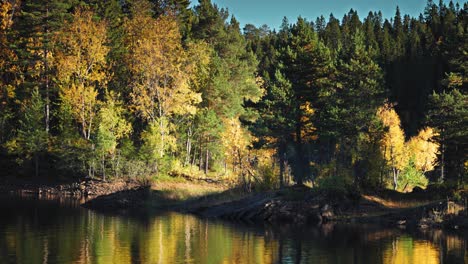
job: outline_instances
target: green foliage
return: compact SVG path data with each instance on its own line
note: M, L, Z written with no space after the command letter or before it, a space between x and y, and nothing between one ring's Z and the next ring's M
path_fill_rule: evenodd
M277 188L279 185L279 180L276 174L277 173L271 165L266 164L264 165L260 165L257 171L257 172L259 176L259 181L255 183L259 186L254 187L256 188L254 189L265 190L269 190Z
M167 120L162 119L155 122L151 122L148 126L146 130L141 134L141 138L143 145L140 151L143 158L147 162L156 169L157 169L159 161L160 163L165 156L164 153L172 147L171 141L169 144L165 138L170 138L169 134L169 130Z
M352 183L352 179L344 175L329 175L329 176L318 178L317 183L319 190L325 194L328 198L337 200L345 198L357 198L359 195L354 187Z
M19 156L19 162L21 163L25 160L30 160L34 158L36 177L39 173L39 155L47 150L48 137L43 125L44 113L44 102L41 97L37 88L32 91L30 100L26 101L22 106L23 114L22 112L22 117L19 121L19 126L16 132L16 136L5 144L10 153L15 154Z
M415 187L426 188L427 184L428 184L428 180L422 172L417 169L414 162L414 158L410 158L410 160L406 167L401 172L398 180L399 182L398 186L400 186L402 192L403 191L407 191Z
M441 93L434 93L430 98L430 109L428 113L428 123L437 129L439 134L439 140L441 143L441 173L439 177L441 181L449 180L456 181L460 184L466 183L466 178L467 172L465 167L468 159L466 153L468 138L467 126L468 118L468 96L465 90L452 89ZM445 176L445 169L447 171Z
M98 152L113 154L117 147L118 141L122 138L129 135L131 132L131 126L125 118L124 114L124 110L121 104L115 99L113 94L109 93L106 103L100 108L98 119L100 120L98 127L97 138L97 146Z

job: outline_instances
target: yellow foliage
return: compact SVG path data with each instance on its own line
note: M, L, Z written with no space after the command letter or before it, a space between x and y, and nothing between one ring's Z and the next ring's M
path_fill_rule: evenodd
M12 18L10 14L13 8L13 5L9 2L11 1L1 1L0 4L0 31L3 32L10 28L13 23L13 22Z
M315 114L315 110L312 106L310 102L306 102L300 106L300 108L303 114L301 117L301 123L303 124L301 132L301 137L306 141L316 140L317 139L317 135L315 133L316 129L313 125L312 120L313 115Z
M432 128L428 127L421 130L417 136L413 137L409 140L407 144L409 153L414 159L415 165L418 170L424 173L433 170L437 163L437 155L439 151L439 144L432 139L436 136L435 132Z
M379 109L377 114L383 124L388 130L385 132L381 142L381 149L384 156L389 166L401 171L406 165L409 158L406 151L404 133L401 127L400 120L397 113L391 106L387 104Z
M106 58L109 48L106 44L107 40L107 26L105 22L101 21L95 21L92 11L78 9L73 15L71 22L66 23L56 37L56 41L59 47L56 52L57 75L61 89L60 94L63 101L71 106L73 118L80 124L82 134L85 139L89 139L93 128L93 122L98 110L99 102L97 98L98 93L97 86L103 86L107 83L108 77Z
M224 128L225 128L221 136L221 141L224 147L226 160L227 164L235 164L239 162L239 159L243 159L248 153L248 148L251 143L251 136L247 130L243 128L238 118L232 118L223 120Z
M1 75L11 73L17 72L17 67L10 62L17 60L16 59L16 55L10 47L9 49L10 44L8 38L8 32L13 24L13 16L12 18L13 9L16 8L17 1L1 1L0 4L0 109L7 104L7 100L13 98L15 94L15 87L12 82L8 83L5 83L5 79L1 78Z
M65 24L61 31L57 35L57 41L59 46L56 52L56 60L58 72L58 79L63 83L67 83L76 82L84 85L89 86L96 82L102 85L106 83L108 77L106 61L106 57L110 48L106 46L107 38L107 24L103 21L95 21L93 12L86 10L78 9L73 15L72 21Z
M190 74L190 84L193 90L199 92L202 86L206 84L209 80L210 74L210 70L211 56L214 51L206 42L202 41L188 43L187 56L188 57L187 64L187 70Z
M134 110L142 117L148 121L154 121L158 118L166 117L175 114L195 114L197 103L201 102L201 95L193 91L189 85L190 79L190 74L189 70L194 68L188 64L187 52L183 49L178 25L175 17L163 15L155 19L147 11L147 1L136 3L133 12L138 15L125 22L127 48L131 51L128 58L129 67L134 76L132 84L133 89L131 96Z
M82 131L81 132L85 139L89 139L93 126L93 120L97 113L98 109L98 101L97 97L98 93L94 87L90 86L87 87L82 84L74 85L76 84L72 84L68 89L63 89L61 96L64 103L70 105L73 117L78 121L81 126Z

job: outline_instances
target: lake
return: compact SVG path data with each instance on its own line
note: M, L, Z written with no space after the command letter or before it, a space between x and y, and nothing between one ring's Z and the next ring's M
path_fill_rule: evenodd
M0 208L2 212L0 219L0 263L177 263L425 263L468 263L468 237L455 232L429 231L416 231L409 232L404 230L352 224L338 225L327 224L319 227L297 228L286 226L275 227L201 219L191 215L172 213L166 213L155 216L109 216L79 207L80 201L63 198L53 198L47 199L28 196L1 196L0 201Z

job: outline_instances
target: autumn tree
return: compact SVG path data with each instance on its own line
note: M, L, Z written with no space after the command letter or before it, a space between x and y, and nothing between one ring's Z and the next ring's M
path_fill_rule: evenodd
M411 138L407 143L407 147L409 155L413 160L415 168L423 173L434 170L434 169L437 164L437 156L439 153L439 148L440 144L435 141L437 135L433 128L427 127L419 131L418 135Z
M133 75L131 84L132 90L131 97L132 107L136 114L149 124L151 129L146 132L158 133L158 159L163 158L168 148L168 142L174 141L172 118L176 115L193 115L196 111L196 104L201 101L200 95L190 88L187 54L182 45L178 26L174 17L170 15L162 15L154 19L148 9L148 3L144 1L135 3L133 13L137 15L125 22L126 43L129 50L128 59L129 68ZM156 138L154 136L146 136L146 138Z
M13 103L15 98L16 88L18 81L18 67L16 67L14 62L18 59L13 49L10 48L12 43L11 36L11 31L14 16L18 8L18 1L1 1L0 4L0 144L4 143L10 135L9 131L12 130L9 124L14 115Z
M126 119L124 113L125 109L123 108L122 103L117 97L119 96L110 91L106 96L105 101L101 106L97 117L99 121L97 130L96 143L96 149L100 159L102 168L102 174L105 181L106 177L106 158L110 157L113 173L118 177L119 167L119 160L118 145L121 139L129 135L132 130L131 124Z
M73 15L72 21L66 23L58 34L56 39L58 48L56 52L57 78L60 89L60 97L63 105L69 105L72 112L72 116L79 125L81 130L81 134L84 139L90 140L95 124L95 119L99 109L98 91L106 85L109 77L107 70L106 56L110 49L106 46L107 38L106 22L102 21L96 21L92 11L84 9L78 9Z
M437 163L437 157L439 150L439 144L434 141L437 135L433 129L429 127L424 128L419 131L418 135L412 137L406 142L404 132L401 126L400 119L393 107L389 104L386 104L378 109L377 114L384 127L384 133L381 142L380 147L387 164L392 169L394 190L398 188L405 190L408 185L419 186L425 185L428 181L425 177L426 172L434 170Z
M401 128L400 119L396 112L390 104L387 104L382 107L380 107L377 113L378 116L385 128L385 132L382 140L381 149L389 167L391 168L393 177L393 186L395 190L398 188L398 177L400 173L405 167L408 161L408 157L406 148L405 143L405 137L403 129Z

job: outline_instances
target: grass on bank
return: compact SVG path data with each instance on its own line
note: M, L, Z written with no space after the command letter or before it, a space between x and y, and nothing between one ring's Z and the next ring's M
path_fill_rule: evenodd
M160 175L151 179L150 198L148 201L148 206L152 209L169 209L177 207L179 209L187 206L190 204L195 204L198 206L207 206L231 201L239 199L249 194L234 185L229 180L212 182L202 178L187 178L179 176Z

